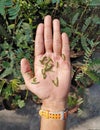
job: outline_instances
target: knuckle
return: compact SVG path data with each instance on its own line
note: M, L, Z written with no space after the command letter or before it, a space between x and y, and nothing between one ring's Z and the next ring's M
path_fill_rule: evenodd
M51 43L52 41L52 39L51 38L47 38L46 40L45 38L45 43Z

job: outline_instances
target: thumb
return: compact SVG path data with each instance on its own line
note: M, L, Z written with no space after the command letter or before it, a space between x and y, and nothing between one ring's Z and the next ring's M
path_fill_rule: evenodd
M30 83L28 82L33 78L33 74L31 69L29 61L27 59L23 58L21 61L21 72L23 77L26 84L26 85Z

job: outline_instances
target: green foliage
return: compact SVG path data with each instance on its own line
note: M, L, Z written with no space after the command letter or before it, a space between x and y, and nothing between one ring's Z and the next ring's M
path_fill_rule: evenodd
M76 79L75 80L80 82L80 84L86 87L87 85L88 84L83 84L84 80L86 81L84 77L86 77L86 79L88 75L88 82L91 80L93 81L91 82L98 83L100 84L100 70L99 72L100 68L100 60L98 58L94 58L92 59L91 57L93 53L95 50L95 48L100 42L95 42L95 44L92 40L90 41L89 39L87 40L90 46L91 47L86 47L85 50L84 59L83 57L83 62L84 62L80 68L82 69L80 70L81 72L76 75Z
M21 96L17 95L16 95L14 99L13 97L12 105L17 107L17 105L20 109L21 108L25 106L25 101L21 99Z
M20 10L20 8L19 3L15 3L17 4L11 8L8 9L9 19L13 20L14 19L17 17Z
M98 0L93 1L95 0L91 0L89 4L91 6L100 6L100 1Z
M20 107L25 106L24 102L18 94L16 93L19 82L16 81L19 80L22 85L23 81L20 71L20 60L24 57L30 60L31 65L33 66L33 58L35 33L38 23L43 22L44 16L50 14L54 18L59 18L61 22L61 31L67 33L69 37L71 45L71 59L73 71L72 81L72 85L78 90L85 87L89 86L94 83L100 83L100 61L98 58L94 58L93 54L94 55L100 44L99 39L100 39L99 35L100 33L99 28L100 22L99 13L98 0L94 1L88 0L33 0L0 0L0 80L0 93L5 99L9 99L12 96L14 96L13 103L14 104ZM78 92L79 98L75 90L74 93L69 95L68 100L69 108L74 106L82 103L83 102L81 98L83 93ZM13 81L8 81L8 79L12 79ZM6 83L6 87L4 87L5 85ZM34 72L34 67L33 70ZM14 80L13 79L18 79Z
M6 81L5 80L1 80L0 83L0 96L2 91L4 85Z
M19 89L20 81L18 79L14 79L9 81L9 83L7 80L3 79L1 80L0 81L0 95L2 96L2 100L6 100L10 102L11 102L11 106L15 106L21 108L24 106L25 106L25 101L21 98L20 93L20 87ZM3 101L0 101L0 103L1 105Z
M18 79L14 79L9 81L11 82L7 82L4 78L3 80L0 80L1 87L2 89L1 88L1 93L5 99L6 99L10 98L8 97L14 95L14 93L19 91L19 85L20 83Z
M4 6L5 6L5 2L6 1L2 0L0 2L0 14L4 16L5 15L5 11Z
M68 108L72 108L72 107L76 106L77 102L77 98L75 94L73 95L69 94L68 99Z
M78 87L83 86L87 87L93 83L100 83L100 73L99 71L100 67L100 62L96 64L96 57L94 61L94 59L93 56L97 48L100 44L99 39L99 35L100 33L98 27L100 23L99 15L98 12L98 8L91 8L89 3L91 2L89 1L86 3L83 2L85 1L75 1L74 6L73 3L71 0L68 2L67 0L67 5L68 3L70 7L66 7L66 8L63 13L64 13L64 16L60 18L62 29L62 31L65 31L69 36L71 41L71 48L72 52L71 54L72 62L73 70L74 68L73 75L72 84ZM91 66L93 62L95 62L93 66L91 68ZM71 14L68 13L71 12ZM94 13L97 12L97 14ZM76 3L76 7L75 5ZM74 8L74 12L73 10Z
M79 12L78 12L73 16L72 21L72 23L70 24L74 25L77 20L79 16Z
M78 106L82 104L83 103L83 99L78 97L77 94L73 93L70 93L68 96L68 107L69 109L75 107L77 105Z
M19 3L18 2L16 3L12 2L12 0L1 0L0 3L0 14L4 16L5 18L8 13L9 17L8 18L12 20L16 18L18 16L20 9Z

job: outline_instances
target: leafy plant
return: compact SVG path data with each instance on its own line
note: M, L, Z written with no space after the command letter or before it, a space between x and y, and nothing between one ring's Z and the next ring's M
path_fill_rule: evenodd
M71 93L68 95L68 107L69 109L76 106L77 105L78 106L83 103L83 99L80 97L79 96L79 100L76 94L74 93L75 94ZM77 99L78 99L78 100L77 101Z
M97 58L93 56L96 51L96 49L98 49L100 44L99 40L100 38L99 36L100 32L98 28L100 23L100 21L98 11L98 7L91 7L90 5L90 1L87 1L87 3L83 3L86 1L72 1L70 0L66 2L67 4L67 6L62 13L62 17L60 17L62 31L66 32L69 36L71 48L71 60L73 69L72 70L72 86L75 86L76 89L75 88L74 92L77 93L75 90L78 89L76 90L83 88L87 87L93 84L94 83L99 83L100 85L100 60ZM76 103L77 105L77 101L80 99L80 95L83 98L82 93L78 93L79 96L75 96L75 94L69 95L68 99L68 103L70 107L75 106ZM97 12L96 14L94 13ZM74 95L74 97L72 96Z
M20 108L24 106L25 104L25 102L20 95L20 88L19 87L20 81L17 79L10 80L8 83L7 80L3 79L1 80L0 81L0 94L2 97L2 101L0 103L1 105L3 101L5 101L9 103L10 101L10 106L8 106L12 108L11 109L16 107L20 107Z

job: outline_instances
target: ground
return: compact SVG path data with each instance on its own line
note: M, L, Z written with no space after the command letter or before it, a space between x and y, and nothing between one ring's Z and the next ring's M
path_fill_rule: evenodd
M67 129L65 130L100 130L100 86L98 85L94 85L91 87L86 89L85 100L83 107L83 114L80 116L79 116L76 114L69 115L67 123ZM0 113L0 130L39 130L39 126L40 119L38 115L38 111L40 107L41 106L37 105L31 101L29 101L24 108L10 111L6 110L1 110Z

